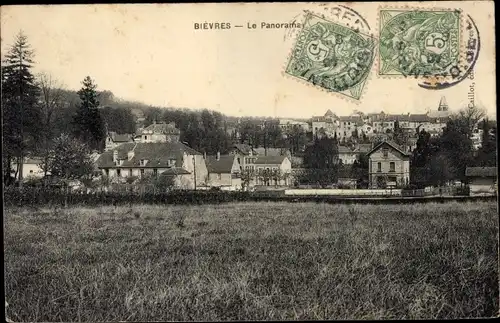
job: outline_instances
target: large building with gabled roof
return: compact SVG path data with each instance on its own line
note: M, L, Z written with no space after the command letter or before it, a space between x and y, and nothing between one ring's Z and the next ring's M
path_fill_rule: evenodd
M406 152L394 142L390 141L382 141L370 150L367 154L369 161L369 182L370 188L401 187L410 184L410 168L409 166L410 154Z
M125 143L118 146L101 154L97 160L97 167L105 176L118 181L125 181L127 177L145 178L151 176L156 177L162 174L168 174L174 177L177 186L188 189L192 189L198 186L204 185L208 174L204 156L200 153L182 143L177 142L155 143L145 143Z

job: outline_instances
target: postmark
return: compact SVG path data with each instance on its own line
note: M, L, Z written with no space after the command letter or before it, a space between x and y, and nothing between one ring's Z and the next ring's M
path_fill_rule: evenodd
M458 65L460 53L460 12L452 10L436 11L410 10L383 10L380 13L379 60L378 75L389 76L401 76L440 75L452 73L454 67Z
M375 48L375 39L371 36L354 29L326 19L313 13L307 12L302 30L298 34L296 42L286 66L285 73L291 76L302 80L330 92L335 92L356 100L360 99L362 91L373 63Z
M466 20L463 41L464 42L458 64L451 70L449 75L433 75L423 78L418 85L423 88L433 90L439 90L448 88L459 83L473 75L473 70L478 59L481 46L481 41L479 31L475 22L470 15L467 15Z

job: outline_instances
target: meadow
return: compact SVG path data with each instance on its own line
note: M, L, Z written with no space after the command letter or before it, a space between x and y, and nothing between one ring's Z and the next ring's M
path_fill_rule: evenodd
M13 321L168 321L354 319L426 319L492 317L498 314L498 215L496 202L460 203L456 202L401 205L335 205L318 203L244 202L213 205L147 205L96 207L75 206L64 209L7 207L4 211L5 296L8 303L7 316Z

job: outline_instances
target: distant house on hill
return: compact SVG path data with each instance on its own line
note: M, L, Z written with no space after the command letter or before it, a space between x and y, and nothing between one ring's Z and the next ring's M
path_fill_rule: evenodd
M498 180L497 175L497 167L467 167L465 174L468 179L469 183L470 193L472 195L495 194L497 191Z
M130 134L118 134L115 132L108 132L105 143L105 150L110 150L121 144L126 143L133 143L134 141L134 136Z
M154 123L141 130L139 134L140 136L139 142L146 143L156 143L175 142L179 142L180 135L180 131L173 122L167 124L163 122L159 123L154 122Z
M241 177L241 171L240 166L235 155L223 155L221 156L219 152L216 156L207 156L206 161L207 168L208 172L208 180L207 185L213 187L218 187L222 189L234 190L235 189L241 189L242 184Z
M405 151L395 143L388 141L383 141L377 145L367 153L369 160L369 184L371 188L399 187L410 184L410 171L409 164L410 154Z
M133 177L143 178L149 176L158 177L160 174L173 176L177 187L189 189L204 185L206 181L208 173L204 158L202 154L179 142L168 142L166 143L125 143L101 154L97 160L97 167L102 173L112 179L124 180L128 177Z

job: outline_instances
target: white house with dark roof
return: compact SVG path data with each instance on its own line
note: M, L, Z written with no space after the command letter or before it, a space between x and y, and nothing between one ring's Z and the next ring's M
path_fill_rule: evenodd
M291 178L292 168L290 159L286 156L258 156L254 162L255 166L255 171L257 176L256 185L291 185ZM276 181L270 178L266 178L261 174L267 173L269 174L274 172L280 174L280 179Z
M27 181L31 179L38 179L44 177L44 171L41 166L43 161L42 157L25 157L23 165L22 174L23 181ZM17 167L18 167L17 163L13 162L11 166L11 173L13 177L16 172ZM19 178L21 174L17 174L17 178ZM50 172L47 174L50 175Z
M410 169L409 164L410 154L406 152L396 144L390 141L383 141L371 149L367 154L369 161L369 184L371 188L399 187L410 184Z
M208 176L207 185L211 187L218 187L224 190L236 190L241 189L242 185L240 164L239 164L235 155L222 155L218 154L214 156L207 156L206 160L206 164L208 172Z
M159 123L154 122L154 123L141 130L139 136L139 142L146 143L157 143L174 142L178 142L180 137L180 131L173 122L167 124L163 122Z
M202 154L187 146L178 142L168 142L164 143L128 143L122 144L109 151L104 152L97 160L97 168L102 171L102 174L112 179L124 180L128 177L135 177L142 178L148 176L170 175L174 177L176 186L189 189L199 186L205 185L208 173L204 157Z

